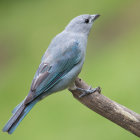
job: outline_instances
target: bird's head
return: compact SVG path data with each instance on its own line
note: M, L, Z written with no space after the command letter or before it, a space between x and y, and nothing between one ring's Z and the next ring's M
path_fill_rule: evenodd
M88 35L94 22L100 15L96 14L95 15L91 15L85 14L87 15L81 15L77 17L76 17L70 21L70 23L66 26L65 30L68 31L81 34L85 34Z

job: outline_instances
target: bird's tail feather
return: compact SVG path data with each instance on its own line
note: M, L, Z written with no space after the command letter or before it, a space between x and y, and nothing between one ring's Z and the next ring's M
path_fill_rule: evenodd
M24 104L24 102L21 104L20 104L17 106L15 111L13 115L4 127L3 130L3 132L9 132L7 133L12 134L17 127L24 118L29 112L32 108L37 102L37 100L35 100L33 101L27 105Z

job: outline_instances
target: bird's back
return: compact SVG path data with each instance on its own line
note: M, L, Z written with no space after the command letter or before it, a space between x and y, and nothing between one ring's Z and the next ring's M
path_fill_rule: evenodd
M64 31L59 34L55 37L54 37L49 46L44 54L42 58L42 61L48 61L53 63L53 60L58 59L56 58L60 58L60 56L62 56L65 52L70 51L71 51L71 49L75 43L79 43L79 50L80 50L82 54L82 58L81 59L85 56L85 51L87 43L87 37L85 36L69 32L68 32L64 30ZM53 59L52 58L53 56Z

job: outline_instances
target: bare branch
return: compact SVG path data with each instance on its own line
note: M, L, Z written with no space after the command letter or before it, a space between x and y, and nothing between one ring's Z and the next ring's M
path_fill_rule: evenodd
M75 98L83 104L85 105L89 108L102 116L103 116L113 122L117 124L123 128L129 131L139 137L140 137L140 115L121 105L111 100L98 92L96 92L87 96L80 98L79 97L80 94L79 91L75 90L70 90ZM77 78L75 82L76 86L85 89L89 89L90 87L85 82L78 78Z

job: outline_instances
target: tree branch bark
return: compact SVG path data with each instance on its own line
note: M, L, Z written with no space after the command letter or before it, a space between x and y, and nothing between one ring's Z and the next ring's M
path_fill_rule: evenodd
M140 115L121 105L111 100L100 93L98 92L96 92L92 94L85 96L81 98L79 98L80 92L76 90L70 90L75 98L83 104L87 106L89 108L102 116L103 116L113 122L117 124L123 128L129 131L139 137L140 137ZM85 82L78 78L77 78L75 82L76 86L85 89L89 89L90 87Z

